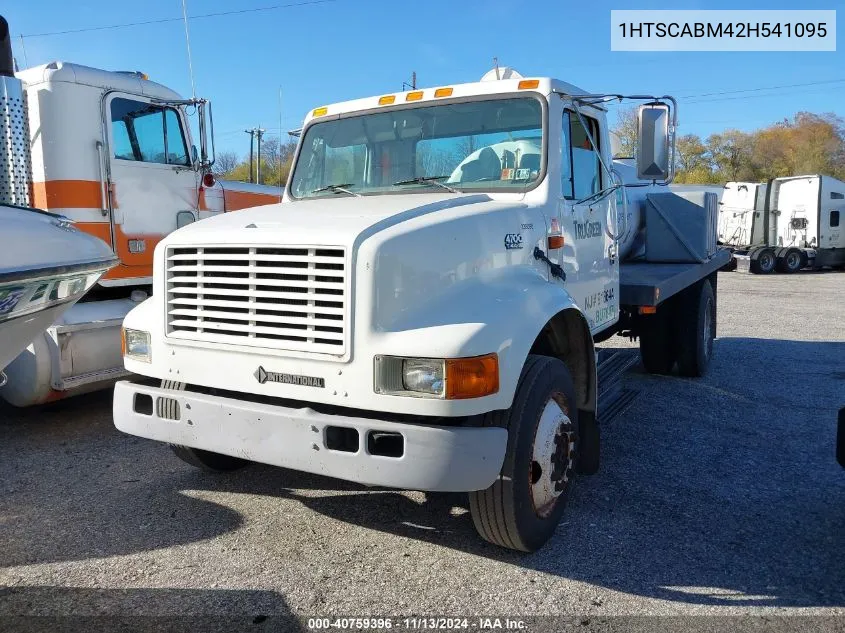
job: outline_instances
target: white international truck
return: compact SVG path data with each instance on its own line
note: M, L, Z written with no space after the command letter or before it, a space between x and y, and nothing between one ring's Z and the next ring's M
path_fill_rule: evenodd
M617 333L640 336L643 361L650 371L698 377L707 370L716 329L716 271L728 261L728 252L715 250L715 223L678 235L687 246L667 255L661 217L677 204L676 229L703 207L640 180L627 189L610 158L605 102L620 95L592 95L557 79L512 77L384 95L315 108L305 121L283 204L214 218L176 231L155 247L153 296L127 314L124 324L125 365L139 378L116 383L113 420L123 432L169 443L184 461L222 472L255 461L368 484L407 489L468 492L471 514L482 537L501 546L530 552L542 546L558 524L576 471L592 474L598 467L596 342ZM671 178L674 99L632 96L647 102L640 109L639 177L667 183ZM707 252L691 257L697 242L708 242ZM642 245L647 257L632 261Z
M842 221L845 211L845 182L819 174L771 179L767 183L727 182L720 206L719 241L733 250L734 262L756 274L768 274L773 272L794 273L805 267L820 269L826 267L839 268L845 266L845 232Z
M280 202L280 188L219 181L209 172L214 161L213 128L210 102L197 98L185 99L170 88L152 81L141 72L116 72L58 61L15 72L21 89L6 107L0 107L0 128L14 141L15 159L26 173L28 194L22 204L58 214L73 222L76 228L101 239L110 246L120 261L81 302L77 303L6 368L8 380L0 390L0 397L17 406L35 405L110 386L126 373L121 356L120 327L125 314L148 294L152 281L153 249L162 238L182 225L229 211ZM8 38L8 25L1 17L2 37ZM192 118L200 138L192 140Z

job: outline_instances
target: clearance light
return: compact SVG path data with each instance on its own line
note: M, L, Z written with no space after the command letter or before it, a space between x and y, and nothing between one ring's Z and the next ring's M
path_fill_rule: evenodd
M518 87L521 90L534 89L538 88L539 84L539 80L535 79L528 80L523 80L519 82Z
M439 88L435 90L434 95L437 98L447 97L451 96L453 92L453 88L449 87L447 88Z
M547 239L548 249L552 250L555 249L561 249L564 245L564 236L549 236Z
M406 97L406 101L420 101L423 97L423 91L416 91L407 93Z
M393 95L387 95L379 98L378 103L380 105L389 105L394 103L395 101L395 96Z
M657 306L640 306L638 309L639 314L656 314L657 310Z
M327 107L321 107L313 110L313 113L312 113L314 117L318 117L326 115L328 110Z

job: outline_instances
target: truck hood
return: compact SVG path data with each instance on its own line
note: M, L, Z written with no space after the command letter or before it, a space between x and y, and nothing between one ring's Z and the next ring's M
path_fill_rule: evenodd
M167 242L177 244L224 243L255 243L266 242L290 244L351 244L357 237L361 239L394 225L425 215L447 210L464 211L468 214L489 211L493 209L523 206L520 202L495 201L487 194L444 194L408 194L353 197L340 194L335 198L290 202L253 208L219 215L185 227L171 234Z

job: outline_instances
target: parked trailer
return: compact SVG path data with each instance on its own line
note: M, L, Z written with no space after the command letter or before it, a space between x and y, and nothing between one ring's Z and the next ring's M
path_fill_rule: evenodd
M620 95L591 95L569 84L549 78L489 78L480 82L378 96L315 108L306 118L285 197L284 219L273 206L216 218L172 233L155 248L153 295L124 319L125 367L142 378L117 382L114 397L114 422L121 431L174 445L177 456L198 467L224 472L254 461L375 485L422 490L467 492L474 524L483 538L504 547L531 552L551 537L562 515L576 471L589 475L599 468L599 438L595 341L617 334L640 336L643 361L651 372L702 376L711 360L716 329L716 271L730 256L715 247L715 197L702 193L675 195L641 180L671 182L675 102L641 96L638 172L625 189L620 169L612 166L604 101Z
M205 99L183 99L179 94L137 72L112 72L64 62L54 62L16 73L24 85L26 117L12 120L11 136L29 140L20 144L21 159L27 166L30 193L26 204L59 214L73 220L76 228L104 240L121 260L82 301L70 309L6 368L8 380L0 396L16 406L28 406L111 386L116 379L127 375L121 356L120 326L125 315L148 295L152 282L153 251L158 241L182 225L229 211L281 201L280 188L217 181L209 171L213 162L213 127L210 105ZM196 112L200 149L193 144L188 114Z
M774 272L793 273L803 268L845 267L845 233L840 226L841 218L845 213L845 183L828 176L809 175L774 179L766 183L731 182L727 184L720 214L720 240L732 250L739 265L755 273L766 274Z

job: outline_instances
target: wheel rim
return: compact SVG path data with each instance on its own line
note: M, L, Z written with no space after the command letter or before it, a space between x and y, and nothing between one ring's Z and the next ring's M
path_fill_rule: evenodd
M705 358L709 359L711 351L712 339L712 330L713 322L712 309L713 305L712 301L708 299L707 305L705 311L704 317L703 338L703 347Z
M800 267L800 254L796 252L792 252L787 255L787 266L791 269L796 269Z
M562 395L553 395L546 404L540 417L535 434L529 476L529 481L531 488L531 498L536 514L541 517L547 517L553 510L557 501L566 488L572 476L575 451L575 437L571 421L564 411Z
M773 255L769 252L765 252L759 255L759 264L762 270L768 270L773 267L774 259Z

